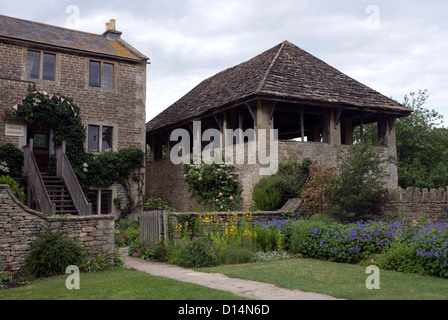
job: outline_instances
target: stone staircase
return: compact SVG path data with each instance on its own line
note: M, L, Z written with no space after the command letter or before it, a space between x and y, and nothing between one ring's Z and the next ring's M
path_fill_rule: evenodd
M77 215L78 211L70 194L64 182L61 177L55 176L51 176L41 172L42 179L51 201L51 202L55 204L56 210L55 214L70 214Z

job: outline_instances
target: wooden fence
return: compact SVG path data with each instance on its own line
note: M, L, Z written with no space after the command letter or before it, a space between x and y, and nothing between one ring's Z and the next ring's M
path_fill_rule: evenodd
M140 223L140 234L142 243L146 245L151 246L163 240L163 238L168 239L168 215L167 211L144 211L141 216Z

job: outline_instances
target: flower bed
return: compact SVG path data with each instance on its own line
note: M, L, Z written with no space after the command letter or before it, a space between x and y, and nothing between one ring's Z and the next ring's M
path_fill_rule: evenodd
M217 214L207 214L187 220L175 226L172 231L178 234L174 241L167 241L152 248L135 245L131 247L130 252L139 255L142 259L165 261L187 267L197 267L212 266L224 263L238 263L264 261L287 258L294 254L306 257L345 263L363 263L376 264L381 268L399 271L416 272L444 277L448 277L447 249L448 241L448 223L433 224L422 227L413 227L404 221L380 220L357 221L346 225L332 220L326 220L316 215L309 219L301 218L273 219L262 221L253 221L250 213L231 213L224 222Z

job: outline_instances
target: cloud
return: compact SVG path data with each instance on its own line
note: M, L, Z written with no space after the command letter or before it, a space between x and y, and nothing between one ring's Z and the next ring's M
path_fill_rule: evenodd
M445 95L447 84L448 21L445 17L448 6L446 1L430 0L423 2L371 0L312 0L279 0L274 2L265 0L184 0L142 1L137 4L121 0L110 0L106 3L82 0L42 1L21 0L2 3L2 14L61 26L65 25L67 17L66 8L73 4L80 10L78 30L102 34L105 29L105 22L112 18L117 20L117 29L123 32L123 38L151 59L151 63L148 67L147 94L148 120L177 100L201 81L225 69L245 61L285 40L293 43L359 81L386 95L401 101L405 94L427 88L430 96L428 104L448 116L448 105ZM368 27L374 12L366 10L371 4L378 8L378 29Z

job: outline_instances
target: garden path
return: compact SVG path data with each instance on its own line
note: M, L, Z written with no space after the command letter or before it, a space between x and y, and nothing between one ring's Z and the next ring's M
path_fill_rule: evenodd
M288 289L278 287L274 285L265 283L228 277L221 274L199 272L177 266L164 263L145 261L139 258L129 256L127 253L127 248L122 248L120 252L125 261L124 267L129 268L148 273L155 276L159 276L200 285L219 290L229 291L237 295L251 299L258 300L338 300L335 298L327 295Z

